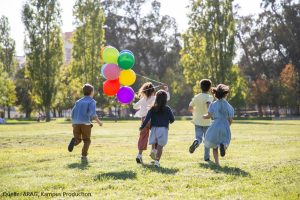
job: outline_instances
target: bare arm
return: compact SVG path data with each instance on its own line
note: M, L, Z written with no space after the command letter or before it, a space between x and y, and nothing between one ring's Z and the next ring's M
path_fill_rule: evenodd
M189 106L188 109L188 111L192 113L193 111L193 106Z
M102 126L103 124L96 115L95 117L94 115L93 119L100 125L98 126Z
M212 118L212 113L208 113L204 115L203 114L203 119L208 119Z
M208 109L211 103L212 102L206 102L207 108Z

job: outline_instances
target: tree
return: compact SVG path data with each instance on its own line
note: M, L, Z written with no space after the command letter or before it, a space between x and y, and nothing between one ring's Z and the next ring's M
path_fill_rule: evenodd
M15 86L13 81L9 78L8 74L4 69L3 65L0 61L0 95L1 93L0 100L0 105L9 107L13 105L15 105L14 104L16 100ZM11 117L9 116L8 116L9 118Z
M15 53L15 41L11 38L10 33L10 28L8 20L8 18L4 16L1 16L0 21L0 59L3 64L4 68L4 70L8 73L10 77L13 77L15 70L15 68L16 64L14 59Z
M20 111L24 112L27 119L31 117L31 114L34 108L34 102L32 96L32 84L29 78L28 79L28 74L26 74L26 68L20 68L16 73L15 80L16 78L16 94L17 98L16 105L20 106Z
M103 1L103 6L105 11L107 28L105 33L106 43L114 46L119 49L129 49L134 53L136 61L134 69L137 72L142 75L146 75L159 80L163 77L165 72L168 67L175 66L178 61L176 57L172 56L175 51L178 56L179 46L177 26L175 20L169 16L160 14L160 2L153 0L125 0L117 1L109 0L107 1ZM149 12L144 12L145 7L151 5Z
M81 91L82 85L80 82L79 78L73 78L72 73L71 65L67 65L63 67L60 70L59 76L57 82L58 86L57 90L57 94L53 104L53 108L57 109L59 118L63 116L62 111L68 109L72 108L72 105L73 107L75 101L81 96Z
M4 69L8 74L9 78L13 78L15 71L16 62L14 58L15 54L15 41L11 38L10 33L10 28L8 20L8 18L4 16L1 16L0 21L0 60L3 64ZM8 118L10 118L10 106L14 105L13 104L9 103L9 105L6 105L7 107ZM11 81L8 82L11 83Z
M281 84L278 80L283 66L291 62L295 67L298 74L300 63L299 57L300 51L299 47L300 41L299 34L300 36L300 20L299 16L300 10L300 4L290 0L286 1L276 0L263 0L262 4L264 11L259 14L258 17L252 16L241 17L238 21L238 31L237 36L239 43L243 50L243 54L240 60L239 64L245 74L249 75L254 82L259 82L260 77L264 74L267 78L269 95L268 98L261 98L261 96L256 96L256 100L252 101L258 105L265 104L274 107L278 110L280 104L279 100L283 98L284 93L281 92L282 88ZM296 94L295 99L300 99L300 94L299 81L295 88ZM264 99L264 104L261 100ZM299 100L297 101L299 106Z
M100 81L97 81L97 77L99 77L99 72L101 65L100 56L101 48L104 44L104 31L103 27L105 19L103 11L101 6L100 1L94 0L77 0L74 6L73 10L73 14L75 18L75 25L77 25L74 35L73 39L72 62L72 70L74 77L79 78L81 84L89 83L97 87L99 86Z
M286 107L293 108L294 112L297 113L297 110L300 108L297 108L298 100L296 96L290 94L295 94L295 90L300 87L298 85L299 79L299 75L296 70L294 65L290 64L287 64L283 69L281 73L280 74L280 80L282 87L282 102L284 102Z
M199 83L202 78L210 78L214 84L222 83L230 85L231 91L229 99L238 110L242 106L244 106L247 98L248 85L243 74L237 65L233 65L235 38L235 22L232 9L232 1L230 0L219 1L211 0L198 0L192 2L191 8L191 12L189 16L189 24L190 26L185 34L183 34L184 46L181 52L181 61L183 68L183 72L186 79L187 83L194 85L194 93L200 92Z
M180 57L179 52L181 48L179 41L179 35L176 22L173 18L167 15L161 15L160 10L160 2L153 0L124 0L118 1L108 0L102 2L106 18L105 25L107 26L105 33L106 44L114 46L119 49L129 49L135 54L135 65L133 69L137 74L166 83L168 84L171 91L171 96L170 105L179 112L186 106L189 97L191 97L191 90L188 89L182 74L182 68L179 62ZM133 87L136 91L147 79L140 77L139 75L137 80ZM183 97L187 97L186 101L182 101ZM144 12L146 8L148 12Z
M217 0L198 0L192 2L191 8L191 12L189 16L189 24L190 26L187 31L183 36L184 43L184 47L181 53L182 57L181 61L184 68L184 72L188 82L194 83L200 80L203 76L208 77L215 83L220 83L218 82L226 83L230 78L229 73L231 70L234 53L235 22L233 17L232 4L232 0L227 0L221 1ZM200 73L191 75L195 70Z
M59 69L62 65L63 59L61 27L60 29L61 21L60 10L58 0L28 0L25 4L22 11L22 19L25 26L25 42L26 66L29 73L29 77L32 81L33 93L40 99L42 107L46 115L46 121L50 121L50 115L51 103L52 103L57 91L55 81L57 77Z

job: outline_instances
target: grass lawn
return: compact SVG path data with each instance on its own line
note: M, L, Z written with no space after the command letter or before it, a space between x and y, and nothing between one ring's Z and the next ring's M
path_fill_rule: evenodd
M67 152L67 145L72 135L71 124L55 121L49 123L37 122L7 125L0 125L0 199L34 199L39 198L25 195L40 195L40 199L181 199L300 199L300 121L236 121L232 126L232 138L230 146L225 157L220 159L221 167L203 161L203 148L202 144L192 155L187 151L194 138L194 127L189 121L177 121L170 127L169 140L161 160L161 168L156 169L152 166L148 149L144 155L145 166L135 164L135 158L137 151L136 145L138 137L139 121L105 122L103 127L94 126L92 133L92 142L89 153L90 164L86 165L80 164L80 154L82 145L76 147L72 153ZM62 194L73 195L72 192L91 194L91 197L69 197ZM5 197L9 194L20 196ZM33 192L28 194L22 192Z

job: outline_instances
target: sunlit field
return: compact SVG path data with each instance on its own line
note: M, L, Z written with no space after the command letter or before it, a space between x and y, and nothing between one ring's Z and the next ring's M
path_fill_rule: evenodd
M232 137L231 144L225 157L220 159L221 167L203 161L203 144L192 155L187 151L194 138L194 126L188 121L177 121L170 126L169 141L162 156L160 168L155 168L152 164L148 149L144 155L144 165L136 164L137 145L139 121L106 122L103 127L95 126L92 131L92 142L89 153L89 165L80 164L80 155L82 144L76 147L72 153L67 152L67 146L72 135L72 125L59 120L48 123L33 123L29 122L0 125L0 199L58 199L197 199L300 199L300 121L236 121L232 126Z

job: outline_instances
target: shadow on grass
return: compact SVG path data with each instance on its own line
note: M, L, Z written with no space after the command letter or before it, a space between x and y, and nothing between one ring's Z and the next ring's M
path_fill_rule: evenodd
M211 162L207 163L200 163L200 167L213 170L214 172L219 173L224 173L230 175L246 177L250 177L251 175L251 174L237 167L232 167L224 166L224 167L216 165L215 163Z
M122 171L118 172L112 172L102 173L96 176L97 177L93 180L101 180L99 181L108 179L117 180L123 180L132 179L136 179L136 173L132 171Z
M10 125L8 126L13 125L31 125L35 123L33 122L7 122L9 123L1 124L3 126Z
M179 170L180 169L174 168L170 168L160 167L156 167L152 164L144 164L142 165L144 169L145 168L151 171L164 174L176 174Z
M89 167L88 163L71 163L73 164L68 164L68 168L73 169L77 169L75 168L79 169L84 170L88 168Z
M239 124L254 124L269 125L297 125L299 124L287 123L278 123L277 120L274 124L274 121L270 120L268 122L252 121L247 121L237 120L235 121L234 122L234 123Z

